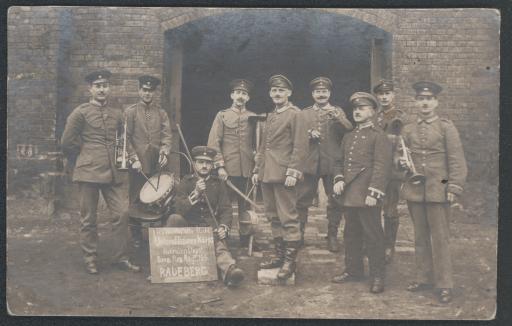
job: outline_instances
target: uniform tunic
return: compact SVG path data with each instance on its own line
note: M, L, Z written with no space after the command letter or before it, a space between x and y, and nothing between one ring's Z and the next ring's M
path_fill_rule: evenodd
M203 197L197 196L194 193L195 186L198 179L193 175L187 175L182 180L176 189L176 195L174 205L176 214L171 215L167 221L167 227L184 227L209 226L215 228L209 209ZM232 215L232 208L229 198L228 191L224 182L215 176L209 176L206 180L206 194L215 213L219 225L224 225L229 229L231 225ZM221 273L222 280L225 280L226 274L230 267L236 263L232 257L227 246L226 241L219 241L214 236L214 242L217 265Z
M249 122L249 117L258 116L253 112L245 109L241 110L232 107L221 111L216 115L209 134L208 142L208 146L217 150L217 155L215 159L215 168L224 167L229 176L235 176L250 177L254 166L254 146L255 124Z
M456 128L452 122L435 115L426 119L420 119L405 126L403 132L404 141L411 152L412 160L418 173L423 174L426 178L425 183L415 185L406 181L403 188L403 197L407 200L408 206L414 226L415 238L415 251L418 282L432 284L437 288L453 288L452 264L449 247L449 205L447 201L447 191L458 195L462 193L467 171L462 145Z
M254 171L262 183L262 191L266 215L271 224L273 238L282 238L286 241L300 241L299 221L296 206L297 197L295 187L285 187L284 183L287 176L293 176L300 179L302 175L301 169L305 151L305 145L307 141L307 136L299 116L300 110L292 104L287 105L268 114L264 129L263 140L259 147Z
M221 111L216 115L209 134L208 142L208 146L218 151L214 163L214 167L219 168L223 167L228 174L232 183L243 193L247 193L248 179L251 175L254 166L255 146L254 141L256 125L255 120L250 122L249 118L258 116L254 112L244 109L240 110L234 107L230 107ZM238 204L238 215L239 219L245 216L246 206L246 201L232 190L229 191L232 202L235 199ZM250 224L240 223L240 231L241 235L247 235L250 230Z
M154 104L146 104L141 101L129 107L125 111L127 127L128 157L133 161L139 160L141 164L143 172L148 176L155 174L159 168L158 162L160 153L169 155L172 141L170 124L168 116L166 112ZM129 179L130 187L129 191L130 203L132 203L139 198L140 191L146 180L142 174L133 170L129 170Z
M344 230L345 252L345 263L346 271L352 275L363 276L363 254L362 250L364 242L367 249L371 277L383 277L385 267L384 250L384 234L381 226L379 205L384 196L392 164L391 144L383 131L379 128L374 126L372 122L360 124L343 138L340 155L336 161L335 168L336 175L335 182L344 181L346 185L343 194L343 204L345 208L346 225ZM365 201L367 195L377 199L377 206L372 207L366 206Z
M85 261L96 261L98 240L97 227L97 206L100 192L101 192L111 212L112 235L114 239L114 259L119 260L127 259L127 253L129 240L128 217L123 211L125 206L122 198L121 181L115 166L114 156L115 134L122 129L122 111L92 100L79 106L68 117L61 141L63 152L69 156L78 156L73 174L73 181L78 182L80 191L80 243L84 256Z
M312 202L317 192L319 179L321 178L328 198L327 207L327 218L336 230L341 218L341 213L338 206L332 196L332 181L335 155L339 153L342 139L344 134L348 131L352 129L352 125L341 108L329 104L321 108L316 104L305 109L301 113L301 118L304 122L304 127L308 133L312 130L318 130L321 135L320 139L309 139L306 151L306 158L304 164L304 179L298 184L297 189L298 198L297 203L297 208L301 222L305 223L307 219L308 208L312 205Z

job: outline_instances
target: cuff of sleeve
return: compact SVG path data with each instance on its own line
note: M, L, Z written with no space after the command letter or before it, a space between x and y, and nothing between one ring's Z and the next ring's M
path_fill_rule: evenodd
M188 197L189 201L191 205L194 205L198 203L200 199L200 194L196 191L194 190Z
M368 190L368 196L374 197L374 198L378 199L382 199L385 195L386 194L378 189L371 187L369 187Z
M344 181L344 176L341 174L337 175L336 175L333 180L333 182L334 184L340 181Z
M291 176L297 179L299 179L301 177L302 173L300 171L290 168L289 167L286 171L285 175L287 176Z
M225 162L222 160L218 160L214 162L214 168L218 169L217 168L223 167L225 166Z
M447 191L453 193L457 195L459 195L463 192L463 188L460 186L453 184L448 184L448 186Z

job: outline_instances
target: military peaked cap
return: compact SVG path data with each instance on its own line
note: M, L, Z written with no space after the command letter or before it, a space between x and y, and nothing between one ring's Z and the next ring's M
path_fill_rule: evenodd
M379 106L378 101L372 94L364 92L356 92L350 97L350 101L353 107L368 105L374 107L372 108L377 109Z
M151 90L155 90L157 86L161 83L160 79L152 76L147 75L143 75L138 78L139 84L139 88L144 88L142 87L148 88Z
M232 91L237 90L242 90L248 93L252 90L253 86L252 82L248 81L250 80L242 79L236 79L230 82L230 87Z
M441 92L443 88L439 85L433 82L425 81L420 81L413 84L412 87L416 92L416 95L425 95L430 96L434 95L435 96Z
M386 80L382 79L373 89L373 93L383 92L388 91L393 91L394 89L394 85L393 81L389 80Z
M332 89L332 82L329 78L325 77L317 77L310 82L310 86L312 90L316 89L317 88L326 88L330 90Z
M196 146L192 149L191 154L194 160L196 159L200 159L213 161L217 153L215 149L205 146Z
M97 70L99 71L94 71L86 75L84 79L89 83L91 84L93 83L104 82L108 81L111 76L112 75L110 71L106 70Z
M269 86L272 87L279 87L286 88L292 90L293 90L293 85L291 81L286 77L282 75L274 75L270 77L269 82Z

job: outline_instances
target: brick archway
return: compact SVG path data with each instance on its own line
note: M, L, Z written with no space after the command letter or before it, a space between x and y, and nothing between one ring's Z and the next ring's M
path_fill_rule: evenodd
M166 10L162 10L159 15L161 22L161 31L164 32L168 30L173 29L189 22L203 18L218 15L237 12L244 10L258 10L260 9L224 8L174 8ZM343 15L358 19L369 24L373 25L393 34L397 28L397 24L398 18L396 14L391 12L386 12L382 10L362 9L335 9L326 8L322 9L277 9L280 10L312 10Z
M184 130L186 136L194 146L194 141L204 142L209 121L213 119L214 113L211 108L207 112L196 108L213 106L218 110L223 103L222 94L225 90L217 84L227 84L228 74L238 74L222 63L226 56L212 53L221 48L246 49L251 62L257 62L261 65L257 71L253 71L251 76L262 84L261 72L279 71L283 73L288 69L292 78L312 78L311 74L319 73L329 75L336 71L334 82L342 86L333 100L343 107L351 92L358 90L368 90L382 77L390 78L392 74L391 49L393 31L396 24L396 15L363 10L345 9L316 9L312 11L304 9L293 9L293 13L286 9L179 8L171 10L164 10L159 13L161 33L165 35L163 75L163 102L168 111L172 124L178 123L183 124L184 129L194 120L200 129L192 136L199 136L200 140L195 139ZM290 45L285 50L277 51L272 45L263 52L278 51L279 55L273 57L275 63L266 64L263 58L268 55L253 47L252 52L244 47L249 43L232 43L239 38L231 33L244 34L254 31L253 37L246 35L242 37L253 44L269 33L264 26L272 26L276 23L283 25L275 31L290 29L287 39ZM334 47L327 45L321 56L331 56L335 53L343 56L352 70L348 71L340 66L339 56L334 59L330 57L330 70L315 61L316 54L312 54L319 44L312 40L330 40ZM302 74L291 73L289 62L279 62L290 53L303 53L298 57L311 59L297 59L296 69L301 70ZM297 91L294 99L300 107L305 107L309 101L308 90ZM209 99L204 103L190 104L190 98L198 98L190 89L207 91L203 97ZM238 58L247 58L239 54L237 58L230 57L229 67L239 66L245 74L252 69L240 65ZM190 81L198 69L203 70L207 76L216 76L215 79ZM253 99L255 109L264 102L261 90ZM278 37L273 31L262 44L273 44ZM203 57L194 54L200 48L205 48L208 43L212 51L205 52ZM339 76L366 76L356 78L352 81L340 80L348 78ZM304 37L304 42L297 49L297 41ZM359 59L354 61L354 53L359 53ZM225 44L225 39L233 40L228 45ZM233 30L233 26L239 26L239 31ZM181 165L177 161L173 166ZM226 23L231 28L226 30Z

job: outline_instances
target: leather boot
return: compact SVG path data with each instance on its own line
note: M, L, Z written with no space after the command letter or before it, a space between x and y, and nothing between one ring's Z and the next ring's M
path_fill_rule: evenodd
M385 247L385 260L386 264L390 264L393 259L395 250L395 246L399 224L399 220L398 217L385 217L384 220Z
M270 256L268 260L260 262L260 268L265 269L270 269L274 268L281 267L284 261L285 250L284 246L285 246L283 238L279 237L274 239L275 249L275 256L271 257Z
M285 242L285 251L284 262L282 266L277 275L277 278L281 280L286 280L295 272L296 268L296 258L298 253L298 249L299 243L296 241Z

